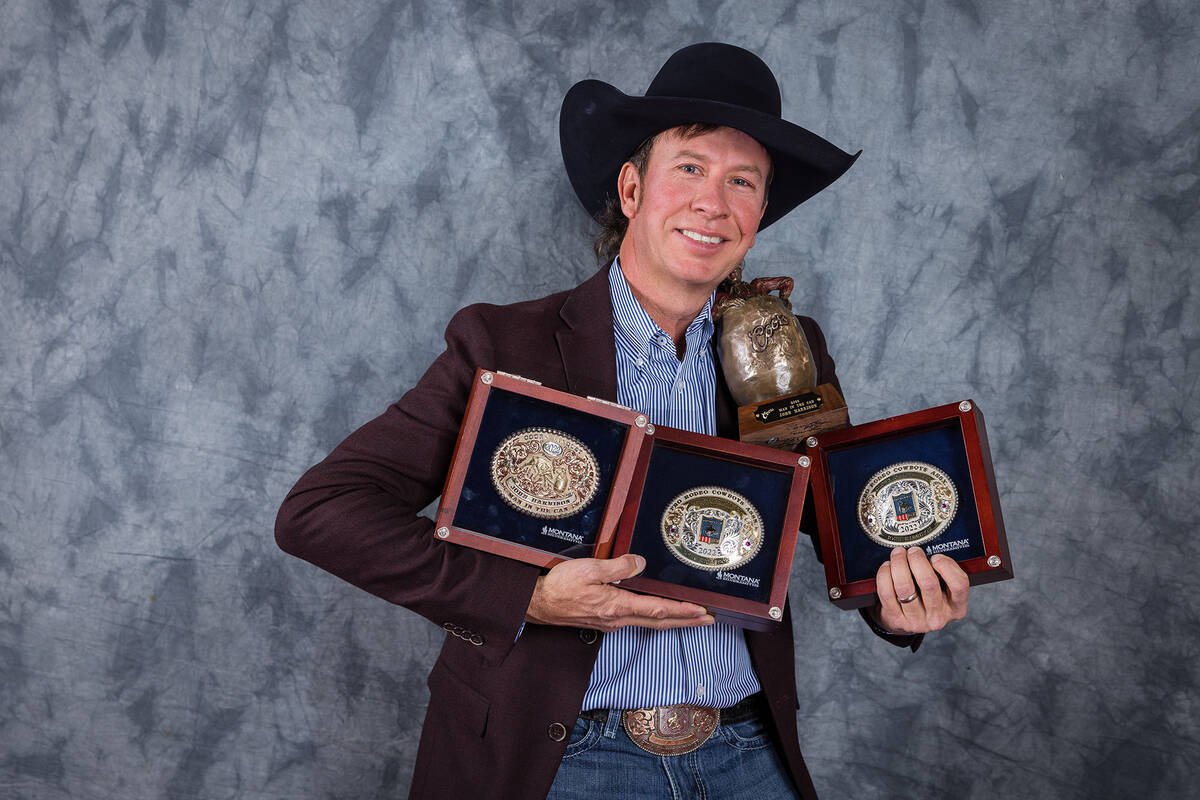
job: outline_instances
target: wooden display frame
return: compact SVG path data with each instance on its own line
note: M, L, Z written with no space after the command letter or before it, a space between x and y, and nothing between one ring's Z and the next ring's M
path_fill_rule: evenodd
M768 630L783 619L788 585L809 476L809 456L665 427L657 427L651 431L650 441L640 454L617 537L612 550L613 558L632 552L647 557L646 548L661 540L661 532L646 525L638 530L639 512L644 504L661 503L663 499L647 497L651 487L650 463L657 449L666 448L706 460L716 467L730 469L749 468L780 474L780 484L785 486L786 501L782 512L774 512L782 521L768 534L777 540L774 565L770 572L766 599L760 602L742 597L647 577L650 567L641 575L621 581L622 588L702 605L720 621L746 628ZM658 508L647 505L651 521L657 519Z
M974 586L1014 577L982 412L971 399L809 437L806 452L812 458L812 490L829 598L837 606L850 609L872 605L876 598L875 577L848 579L845 552L850 536L862 537L853 543L857 548L870 541L861 529L846 531L839 522L839 509L844 523L846 498L861 491L861 486L850 486L841 498L835 498L836 470L831 470L830 457L845 453L848 459L860 453L870 454L873 447L905 448L907 436L915 442L922 433L936 431L962 448L955 457L964 462L969 473L969 488L974 498L974 518L978 528L972 528L964 515L959 534L979 539L967 539L971 550L983 550L976 556L957 560ZM923 547L937 551L938 543L953 530L953 526ZM869 542L881 552L876 567L887 559L888 547ZM906 452L906 458L925 462L921 452Z
M594 541L583 556L604 558L609 555L633 474L648 431L652 429L645 416L615 403L594 398L585 398L546 387L535 381L502 372L478 368L474 377L472 388L439 505L433 535L439 540L458 544L546 568L578 556L541 549L457 524L464 486L488 405L497 390L534 399L549 404L582 413L588 417L615 422L628 427L616 464L600 465L610 470L608 494ZM525 523L533 517L526 515Z

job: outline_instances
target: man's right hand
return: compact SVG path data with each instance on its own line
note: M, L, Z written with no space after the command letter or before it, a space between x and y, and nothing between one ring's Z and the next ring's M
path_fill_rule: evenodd
M576 559L559 563L545 575L539 577L526 614L526 622L594 629L610 632L628 625L636 625L658 629L711 625L715 619L704 608L696 604L637 594L611 584L640 573L645 567L645 558L628 554L615 559Z

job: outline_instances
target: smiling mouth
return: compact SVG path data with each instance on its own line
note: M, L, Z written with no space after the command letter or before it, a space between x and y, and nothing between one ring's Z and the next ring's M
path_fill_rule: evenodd
M678 229L683 235L695 241L706 244L718 244L726 240L718 236L708 236L686 229Z

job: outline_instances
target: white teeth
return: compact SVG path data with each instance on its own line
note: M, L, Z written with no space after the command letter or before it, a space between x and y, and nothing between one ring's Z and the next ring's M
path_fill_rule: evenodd
M720 237L709 237L690 230L684 229L680 231L687 237L699 242L709 244L718 244L724 240Z

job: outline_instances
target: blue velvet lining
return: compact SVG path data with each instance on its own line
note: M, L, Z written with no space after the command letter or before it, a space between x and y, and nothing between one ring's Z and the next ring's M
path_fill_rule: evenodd
M456 527L572 558L591 556L629 426L617 421L589 414L532 397L493 388L489 394L453 521ZM506 504L497 493L491 479L491 461L495 450L503 439L517 431L529 427L545 427L565 432L584 442L591 450L600 465L600 479L596 494L586 507L574 515L559 519L541 519L521 512ZM582 544L544 533L543 528L582 537Z
M645 556L647 563L643 576L678 585L701 589L758 602L768 602L792 478L791 471L776 471L682 450L665 440L655 439L629 551ZM747 564L731 572L733 580L720 580L717 573L698 569L682 563L667 548L661 532L661 518L668 504L681 493L694 487L707 485L720 486L741 493L756 507L763 519L764 540L758 555Z
M922 544L928 554L947 548L945 554L959 561L983 556L984 550L961 427L957 419L951 419L934 427L848 445L829 451L828 460L837 523L845 565L846 581L851 582L874 577L880 564L887 560L891 549L878 544L867 536L857 521L857 502L862 489L874 473L894 463L912 460L925 462L940 468L950 476L958 491L958 510L950 525L936 538ZM954 546L963 541L967 542L966 547Z

